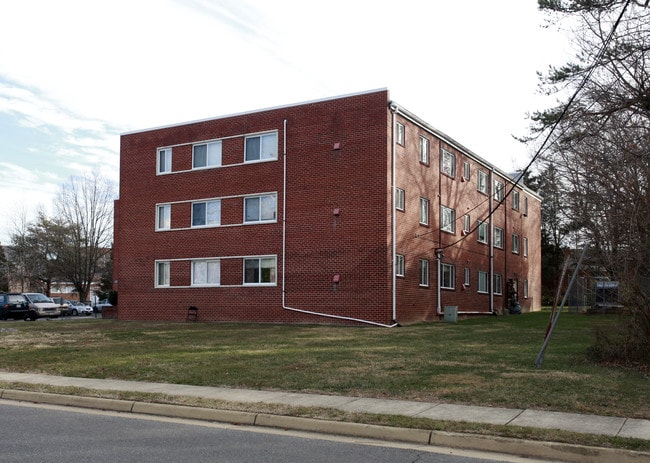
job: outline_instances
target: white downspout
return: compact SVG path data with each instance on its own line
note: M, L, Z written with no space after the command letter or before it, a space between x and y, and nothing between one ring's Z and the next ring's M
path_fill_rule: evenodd
M493 215L494 185L494 168L491 166L490 173L489 202L489 217L488 224L490 232L489 233L490 240L489 247L489 280L488 284L489 292L489 312L493 314L494 312L494 238Z
M390 106L391 114L392 129L391 146L391 161L392 165L391 170L391 239L392 285L392 321L397 324L397 315L396 308L397 304L396 287L397 281L395 264L396 262L396 211L396 161L396 114L400 108L392 102Z
M282 248L282 308L286 310L330 318L356 322L378 326L391 328L399 325L396 323L389 325L379 323L355 318L322 313L308 310L294 308L286 306L286 219L287 215L286 211L287 197L287 121L285 118L283 129L283 191Z

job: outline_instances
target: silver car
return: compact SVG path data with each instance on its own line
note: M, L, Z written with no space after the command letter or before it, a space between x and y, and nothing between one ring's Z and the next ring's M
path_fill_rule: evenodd
M93 314L93 309L91 306L79 301L70 301L68 311L71 315L75 316L80 315L89 315Z

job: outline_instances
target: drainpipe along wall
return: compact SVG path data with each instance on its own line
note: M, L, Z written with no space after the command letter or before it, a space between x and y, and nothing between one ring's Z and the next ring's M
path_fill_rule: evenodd
M287 120L285 119L283 125L283 207L282 230L282 308L285 310L329 318L349 321L383 327L391 327L400 326L396 323L389 325L383 324L366 320L350 317L346 317L303 309L295 308L287 306L286 301L286 255L287 241L286 237L287 215ZM393 317L395 313L393 310Z

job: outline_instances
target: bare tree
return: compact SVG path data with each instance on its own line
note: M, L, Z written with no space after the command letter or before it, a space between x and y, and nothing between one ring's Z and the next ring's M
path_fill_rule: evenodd
M62 276L74 286L81 300L87 300L91 286L102 260L110 255L112 243L113 203L117 195L116 183L100 176L97 172L78 177L71 177L68 182L62 186L56 200L57 217L65 226L66 240L58 251L58 268Z
M586 240L595 246L609 275L622 283L627 304L633 311L634 333L623 340L630 357L648 360L650 329L650 311L648 304L650 273L650 230L648 224L650 209L649 183L650 175L650 63L648 59L650 48L650 9L647 2L615 0L539 0L539 7L559 17L570 17L574 42L577 48L575 60L559 68L552 68L542 77L541 86L549 94L555 94L561 100L557 106L535 113L532 118L534 135L552 135L541 158L556 170L563 193L563 202L570 220Z

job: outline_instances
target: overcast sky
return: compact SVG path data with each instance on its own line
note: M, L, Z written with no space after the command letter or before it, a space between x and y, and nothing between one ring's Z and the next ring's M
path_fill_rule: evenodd
M52 214L55 194L70 177L94 169L117 182L119 178L119 135L125 132L325 98L387 87L393 100L506 172L526 166L531 154L511 136L526 134L526 114L548 104L537 95L537 72L566 60L567 46L562 34L553 28L543 28L544 20L535 0L399 0L337 0L321 1L285 0L0 0L0 242L8 244L13 218L24 212L32 219L39 207Z

